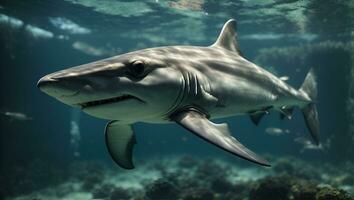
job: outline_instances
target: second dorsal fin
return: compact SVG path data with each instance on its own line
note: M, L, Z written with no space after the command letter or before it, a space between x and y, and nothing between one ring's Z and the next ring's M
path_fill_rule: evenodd
M229 19L224 25L216 41L212 46L213 47L217 47L226 49L232 51L236 52L242 56L242 54L239 48L238 43L236 37L237 36L236 31L236 20L232 19Z

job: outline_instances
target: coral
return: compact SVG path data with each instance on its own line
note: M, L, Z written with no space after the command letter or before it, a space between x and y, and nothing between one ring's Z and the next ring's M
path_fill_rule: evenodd
M316 195L316 200L353 200L354 198L350 197L349 194L344 191L345 190L336 189L328 187L323 187L325 188L321 188L319 192Z
M296 170L295 165L294 167L294 162L290 161L290 159L288 158L281 158L277 160L272 169L273 170L277 173L282 173L293 174Z
M249 200L259 200L263 199L282 200L344 200L353 200L353 198L346 192L344 190L327 187L322 188L318 186L315 182L310 181L291 176L286 176L282 176L274 177L267 177L259 181L254 185L250 191L249 196Z
M352 174L350 175L351 174L347 174L343 176L341 180L341 184L348 185L354 185L354 178Z
M73 185L69 184L66 184L58 186L58 189L54 191L56 196L62 199L62 198L68 194L72 193L75 189Z
M289 199L289 195L291 190L290 177L282 176L278 177L268 177L259 181L259 182L254 185L250 191L249 198L251 200L262 200L266 199L279 200L285 200Z
M188 155L184 155L186 156L183 156L179 159L178 166L182 168L190 168L194 167L198 165L198 161L193 157Z
M111 184L105 184L101 185L102 186L96 188L92 193L93 200L94 199L104 199L108 197L109 197L112 192L112 191L115 186Z
M179 176L178 179L174 179L173 182L182 190L189 190L187 189L198 187L198 186L203 187L208 184L205 184L205 182L201 182L200 179L197 179L193 176L192 175L180 174L180 178Z
M321 175L317 168L312 165L314 164L309 164L301 160L293 158L294 157L283 157L285 158L281 158L276 161L272 170L278 174L281 174L290 175L298 178L311 179L315 180L319 179L320 175Z
M232 187L229 191L221 193L217 193L215 199L218 200L226 200L224 199L231 200L243 200L248 199L249 192L250 188L251 182L245 182L243 183L238 183L232 186Z
M290 157L279 159L275 164L274 170L268 170L268 177L252 179L247 181L237 176L233 177L234 173L225 169L231 169L235 166L225 162L206 160L197 161L195 167L188 168L183 167L174 159L161 161L161 163L177 165L171 170L165 170L160 179L150 182L149 178L137 180L134 174L135 180L130 180L131 177L126 174L117 174L117 177L111 177L113 174L109 168L102 168L102 165L98 165L94 163L83 163L75 164L75 170L70 171L62 178L68 181L63 184L55 185L56 181L47 185L48 190L44 189L40 191L33 189L34 193L28 194L25 199L32 199L37 196L40 199L49 199L45 195L49 194L61 199L66 198L71 194L78 192L95 199L114 200L247 200L262 200L266 199L277 200L352 200L348 193L342 190L331 187L322 187L323 184L340 187L346 190L350 191L352 184L353 163L348 162L344 165L333 166L329 164L320 166L313 162L310 164ZM38 188L37 182L30 181L27 177L34 177L34 175L25 175L26 170L19 169L24 175L24 180L18 184L17 190L28 187L33 188ZM139 184L143 187L137 187L127 188L119 187L111 181L124 179L131 181L139 181L131 185ZM161 168L159 165L148 164L147 166L156 172L160 172L156 167ZM0 188L0 196L8 196L6 192L6 188ZM52 174L47 179L54 179L62 173L57 172ZM245 168L237 166L236 170L240 170L239 175L244 170L248 170L249 166ZM6 180L6 174L1 174L0 180ZM42 168L46 164L36 164L35 166ZM145 173L146 168L138 173ZM46 178L49 174L40 176ZM147 185L143 183L142 180L147 181ZM76 170L79 166L83 170ZM37 174L39 171L31 170ZM81 188L76 184L81 183ZM121 186L126 185L123 182ZM314 172L316 168L318 172ZM15 187L12 183L11 187ZM317 175L310 175L314 173ZM272 174L279 174L275 176Z
M90 161L92 162L76 162L69 166L68 175L71 178L78 181L82 182L82 190L92 192L98 184L99 185L102 181L106 170L107 170L105 166L101 163L100 162L96 162Z
M197 188L193 187L195 188L191 188L183 193L183 195L182 199L185 200L212 200L214 199L214 195L213 192L208 189L204 188Z
M97 184L101 183L102 179L102 176L99 174L91 173L93 174L88 174L83 180L82 189L86 191L90 191L94 189L94 188Z
M302 180L299 180L295 182L291 188L291 196L293 196L293 200L314 200L317 192L317 187L314 183Z
M115 188L114 188L111 194L110 199L111 200L126 200L130 199L130 195L128 191L122 188L118 187L117 187Z
M215 199L218 200L243 200L245 199L245 195L236 193L237 192L227 192L229 193L222 194L216 197Z
M152 184L147 186L146 189L145 195L148 199L153 200L162 200L169 199L173 200L174 199L178 199L179 192L180 192L178 188L172 183L165 179L159 179L155 181Z
M226 177L228 172L228 170L214 161L215 160L211 160L207 159L197 167L195 174L195 177L198 179L208 180L208 181L214 177Z
M242 198L248 196L250 189L250 183L238 183L233 186L232 193L230 193L234 195L233 199L235 200L240 199L244 199ZM229 198L225 198L223 199L227 199Z
M211 184L211 188L214 192L219 193L226 193L233 190L233 185L227 180L223 178L218 177L214 179L213 179L210 184Z
M75 179L80 180L84 179L89 176L93 174L94 174L97 176L103 176L104 173L106 169L106 166L101 162L93 161L89 161L91 162L75 162L70 165L68 170L69 172L68 176L72 177Z

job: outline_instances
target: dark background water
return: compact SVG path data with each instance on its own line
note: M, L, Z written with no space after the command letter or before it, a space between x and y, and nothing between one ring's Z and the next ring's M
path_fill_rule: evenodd
M274 111L263 119L258 127L252 124L248 116L240 116L219 120L229 124L233 133L247 146L256 152L280 156L289 155L308 160L314 159L329 162L347 160L352 151L348 100L351 81L350 73L353 67L353 10L354 6L351 1L323 1L319 0L299 1L290 0L258 1L251 3L244 1L196 1L192 4L166 1L119 1L126 4L121 4L117 1L72 1L40 0L24 1L2 0L0 4L0 15L23 21L22 26L16 27L6 20L0 21L0 59L1 111L22 112L34 118L34 121L11 121L5 116L1 115L1 169L3 173L16 166L24 165L36 159L45 160L59 167L64 166L74 160L104 160L110 165L114 165L106 151L103 134L106 121L98 119L82 114L80 121L81 140L79 144L80 157L75 157L70 142L70 125L72 109L39 91L36 86L38 79L44 75L58 70L90 62L118 54L143 48L175 44L209 45L214 42L223 24L230 18L235 18L238 22L238 35L241 48L246 58L276 73L280 76L286 75L290 77L289 84L295 87L299 87L310 67L315 67L318 75L319 89L318 105L321 124L321 141L330 143L326 151L308 151L300 153L302 146L294 141L296 137L309 135L299 111L296 111L292 120L279 120L279 113ZM136 127L137 144L134 152L137 162L145 162L150 157L174 154L187 154L222 157L248 163L230 155L203 141L176 125L157 125L138 123ZM68 19L90 31L89 33L75 34L57 27L49 20L60 18ZM266 127L277 127L290 130L291 134L280 136L272 136L265 133ZM51 32L52 36L35 36L25 28L29 25ZM73 47L81 45L81 49Z

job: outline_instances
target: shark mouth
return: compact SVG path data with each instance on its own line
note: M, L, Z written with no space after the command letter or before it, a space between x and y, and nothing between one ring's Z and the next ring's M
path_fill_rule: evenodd
M85 108L98 106L106 104L115 103L131 99L135 99L141 101L143 100L138 99L138 98L131 95L123 95L121 96L111 98L98 100L92 101L81 103L77 104L83 108L83 109Z

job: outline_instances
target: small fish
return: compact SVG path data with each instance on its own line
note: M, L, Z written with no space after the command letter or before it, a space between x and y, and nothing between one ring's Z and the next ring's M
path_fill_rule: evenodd
M26 115L27 114L16 112L2 112L3 115L7 116L10 120L14 120L23 121L33 120L33 118Z
M283 81L287 81L291 78L288 76L283 76L278 78Z
M301 148L300 153L303 153L304 151L311 150L324 150L324 146L322 144L316 145L311 142L311 141L306 138L302 137L297 137L299 138L295 138L294 141L302 145L302 150Z
M265 129L266 133L270 134L268 135L278 136L290 133L290 130L286 129L282 129L275 127L269 127Z

